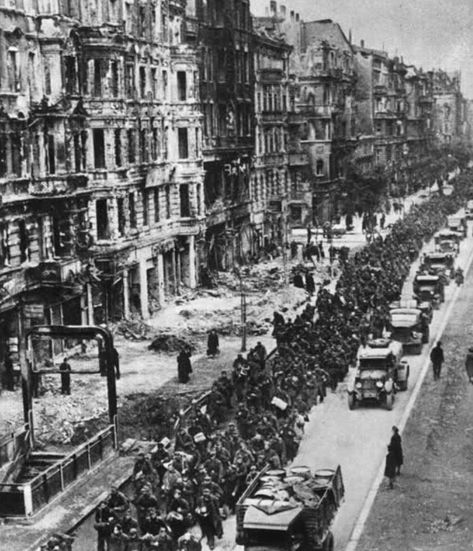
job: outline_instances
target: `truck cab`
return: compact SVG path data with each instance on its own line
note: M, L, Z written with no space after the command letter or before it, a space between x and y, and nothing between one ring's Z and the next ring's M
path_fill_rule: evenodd
M429 342L429 326L427 321L422 314L421 310L412 308L398 308L390 311L390 324L391 338L396 341L402 344L404 354L421 354L423 343Z
M444 252L430 252L424 254L423 263L430 274L439 275L443 280L444 284L448 284L452 276L454 267L454 253Z
M463 238L463 234L456 231L448 230L443 230L438 232L434 235L435 249L436 252L446 253L456 255L458 254L460 247L460 243Z
M447 228L450 230L460 234L462 238L466 237L467 233L467 225L466 214L462 208L458 213L448 216L447 221Z
M468 219L473 219L473 200L469 200L465 209L465 214Z
M415 276L413 284L413 289L414 293L420 302L429 302L432 306L432 307L437 309L440 307L440 303L444 302L445 296L444 285L439 276L430 274L420 273Z

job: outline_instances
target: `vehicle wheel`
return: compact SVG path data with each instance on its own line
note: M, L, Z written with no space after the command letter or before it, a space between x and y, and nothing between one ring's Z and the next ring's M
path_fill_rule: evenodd
M323 544L322 550L325 551L334 551L334 538L332 533L330 532L329 532Z
M349 393L348 396L348 406L350 410L351 410L355 409L356 401L355 397L353 393Z
M386 400L385 405L387 410L390 411L391 411L393 407L394 397L392 393L386 395Z

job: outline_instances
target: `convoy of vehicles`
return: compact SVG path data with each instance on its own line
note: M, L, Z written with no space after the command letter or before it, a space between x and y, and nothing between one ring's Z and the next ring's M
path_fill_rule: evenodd
M348 384L348 405L350 409L354 409L357 403L374 402L384 405L388 411L392 409L396 390L408 390L409 366L406 360L402 360L403 352L403 345L389 339L376 339L368 342L367 346L359 350L357 366L354 374Z
M267 467L260 472L248 487L236 504L237 544L243 545L246 551L334 551L334 541L331 526L344 495L344 487L340 466L334 470L326 469L313 472L307 467L293 467L289 469L277 469L271 470Z
M421 354L423 343L428 343L430 335L428 322L419 309L413 308L398 308L390 311L390 330L392 339L402 344L404 354Z

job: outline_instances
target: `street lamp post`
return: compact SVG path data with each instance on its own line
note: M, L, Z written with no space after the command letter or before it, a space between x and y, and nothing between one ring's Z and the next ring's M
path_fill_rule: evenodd
M239 279L240 287L241 315L240 322L241 320L241 352L245 352L247 347L247 308L246 295L244 291L243 284L243 279L240 270L237 268L235 268L234 272Z

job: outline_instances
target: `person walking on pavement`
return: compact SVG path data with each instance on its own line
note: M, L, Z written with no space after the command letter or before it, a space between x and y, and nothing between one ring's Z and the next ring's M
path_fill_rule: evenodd
M430 354L430 359L432 363L433 367L434 380L439 380L441 371L442 365L444 361L444 355L443 351L440 340L432 350Z
M394 481L396 474L396 460L394 452L391 445L387 445L388 452L386 456L386 459L384 475L388 478L389 482L389 489L394 489Z
M392 429L393 433L391 438L390 445L394 455L396 464L396 475L400 475L400 470L403 463L403 457L402 440L397 426L393 426Z
M70 384L71 378L70 374L71 370L71 365L67 362L67 358L64 358L62 363L60 364L59 369L61 372L61 393L67 395L71 395L71 389Z
M215 357L220 352L219 347L219 338L217 333L215 329L211 329L209 333L208 332L207 349L207 356Z
M306 289L307 293L311 296L314 294L315 290L315 282L313 276L309 271L306 275Z
M187 350L182 349L178 356L177 360L178 366L178 377L179 383L185 384L189 382L190 377L190 373L192 373L192 368L190 360L190 354Z
M470 383L473 384L473 346L470 346L468 350L466 357L465 364L467 375Z

